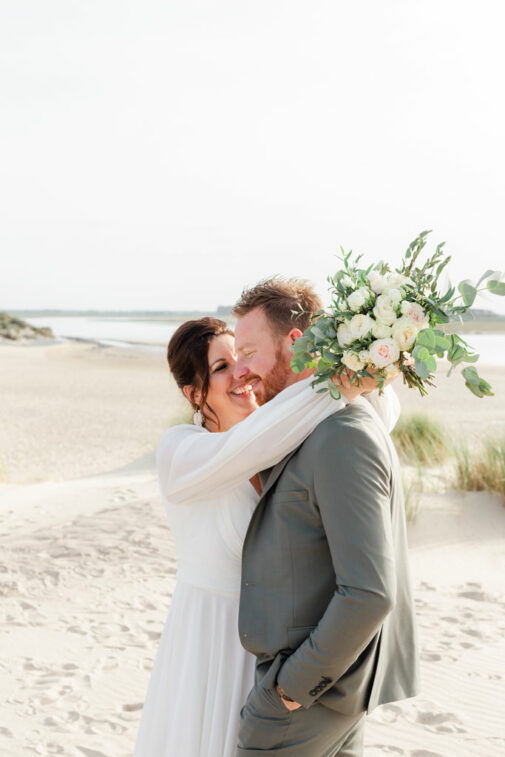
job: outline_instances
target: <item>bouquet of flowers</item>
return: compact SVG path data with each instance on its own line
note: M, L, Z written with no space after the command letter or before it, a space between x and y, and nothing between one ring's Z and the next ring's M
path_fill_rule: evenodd
M479 291L485 290L496 295L505 296L505 283L502 272L487 270L475 285L466 280L440 294L439 289L440 277L451 258L443 254L444 243L438 244L434 254L421 265L420 256L430 232L424 231L410 244L398 269L394 271L383 261L365 268L358 267L361 255L352 260L352 253L342 253L343 268L328 278L332 300L328 309L317 312L312 324L294 344L291 366L296 373L306 368L315 369L313 385L322 385L318 391L328 391L337 400L341 394L331 378L347 370L352 372L352 382L366 376L376 379L380 391L391 375L401 371L405 382L425 396L432 385L438 358L446 357L450 364L449 374L458 366L467 364L462 371L466 386L477 397L492 395L491 386L479 376L474 365L479 357L465 340L447 327L441 330L440 325L449 323L471 307Z

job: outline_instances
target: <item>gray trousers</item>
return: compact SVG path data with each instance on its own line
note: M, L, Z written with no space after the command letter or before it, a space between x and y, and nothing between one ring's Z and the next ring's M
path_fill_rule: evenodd
M237 757L257 757L261 754L273 757L357 757L363 756L364 728L364 712L348 715L336 712L317 702L308 709L300 708L291 712L286 708L276 690L275 685L278 670L283 660L276 660L258 664L256 672L256 682L242 710Z

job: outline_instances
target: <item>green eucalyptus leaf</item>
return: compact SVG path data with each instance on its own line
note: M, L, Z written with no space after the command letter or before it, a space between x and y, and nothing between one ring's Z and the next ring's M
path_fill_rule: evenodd
M446 312L437 306L435 305L431 305L431 309L432 313L435 317L436 323L448 323L450 319Z
M430 373L434 372L436 370L437 364L435 359L431 354L428 359L424 361L425 364Z
M342 397L340 392L333 382L330 380L327 385L330 395L334 400L338 400Z
M455 288L454 287L450 287L444 296L440 299L439 298L439 303L445 303L449 301L451 299L455 292Z
M505 282L494 279L489 279L486 286L490 293L500 296L505 296Z
M466 387L476 396L480 398L482 398L484 395L479 386L469 382L465 382Z
M481 378L479 382L479 388L485 396L494 396L491 385L483 379Z
M478 287L485 279L491 277L489 276L498 275L499 277L499 272L496 272L490 269L488 269L480 278L478 281L476 286Z
M436 342L436 347L437 351L443 351L448 350L451 346L451 342L449 338L442 331L438 330L434 330L433 333L435 334Z
M432 329L426 328L421 330L418 334L416 342L417 346L418 345L424 346L430 350L434 350L436 346L437 340L435 333Z
M480 380L477 370L474 367L470 366L462 369L462 374L466 381L471 384L478 385Z
M430 353L426 347L422 345L417 345L414 349L413 356L416 360L425 361L430 357Z
M466 307L470 307L473 303L475 299L477 294L477 290L475 286L473 286L469 280L465 280L458 285L458 289L462 297L464 303Z
M420 378L424 380L428 378L430 372L428 367L426 363L422 360L416 359L415 362L415 371Z

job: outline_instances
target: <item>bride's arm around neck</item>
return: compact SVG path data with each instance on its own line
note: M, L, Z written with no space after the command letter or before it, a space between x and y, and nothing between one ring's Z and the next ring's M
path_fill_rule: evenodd
M170 428L163 435L158 446L156 458L161 491L168 501L175 504L223 494L250 478L256 473L278 463L287 454L301 444L320 422L343 406L344 402L336 402L327 394L317 394L311 386L311 376L290 386L227 431L219 433L211 433L203 428L186 424Z

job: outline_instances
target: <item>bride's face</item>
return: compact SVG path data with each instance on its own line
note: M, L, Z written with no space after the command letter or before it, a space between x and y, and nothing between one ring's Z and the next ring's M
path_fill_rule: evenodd
M209 380L209 388L206 401L215 412L220 422L220 431L225 431L246 417L258 407L254 393L246 388L247 384L234 378L234 371L236 363L236 357L234 345L234 338L229 334L222 334L213 338L208 348ZM211 413L205 413L207 419L205 426L211 431L218 431L217 425Z

